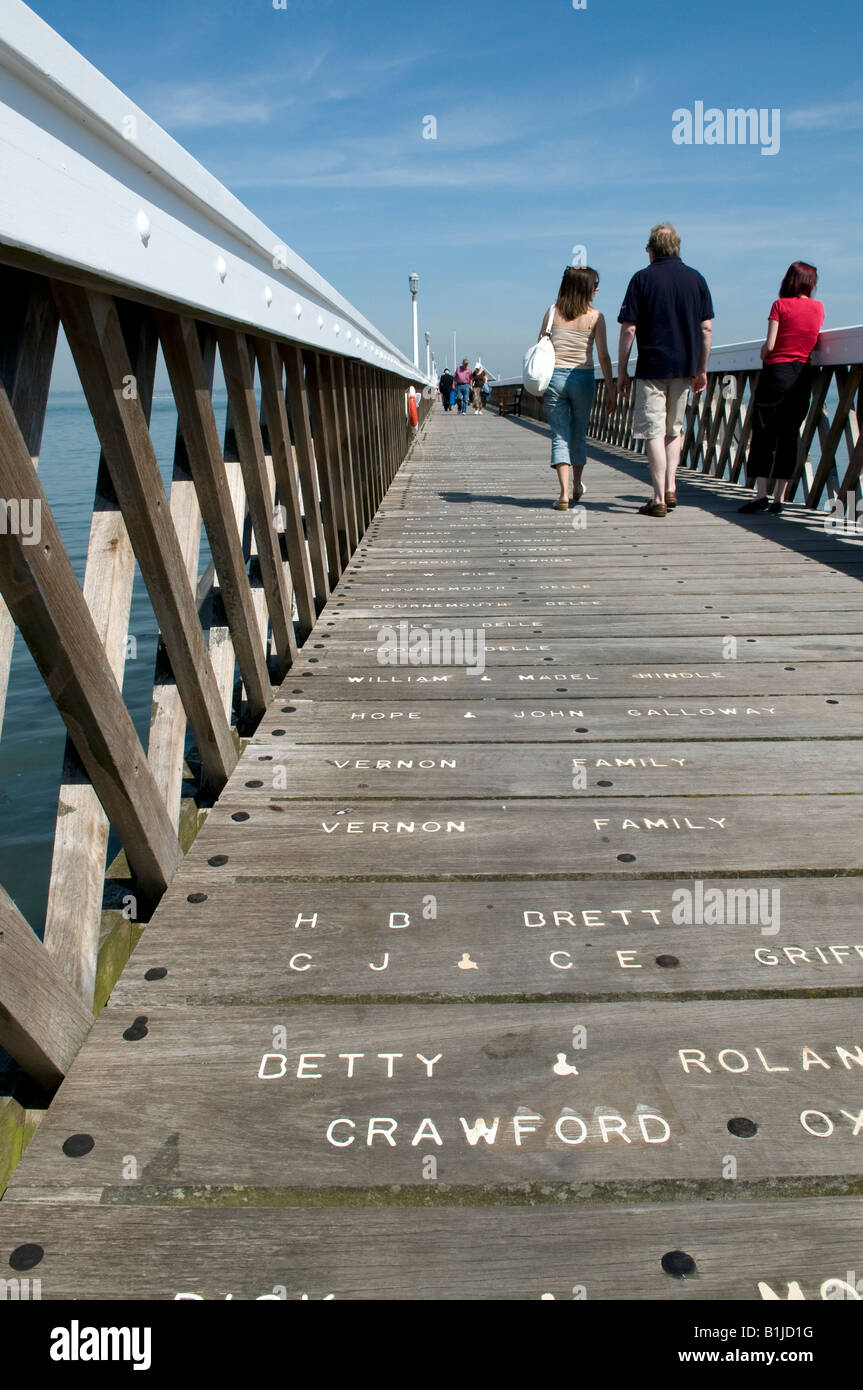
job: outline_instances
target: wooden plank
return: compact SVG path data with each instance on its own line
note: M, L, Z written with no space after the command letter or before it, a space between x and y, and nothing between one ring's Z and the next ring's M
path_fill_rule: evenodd
M701 739L810 738L816 719L820 738L854 738L863 736L863 699L858 696L765 696L761 698L693 699L658 691L654 697L593 701L580 690L516 701L413 700L409 693L396 702L358 693L356 701L316 701L287 688L288 705L277 701L254 734L253 742L268 744L281 737L300 743L337 742L379 743L393 740L491 742L550 741L580 743L589 732L592 739L630 740L637 737L658 742Z
M761 874L802 871L841 873L863 870L859 832L853 821L863 805L860 796L810 794L803 808L797 796L740 795L691 798L682 795L606 798L579 791L565 804L554 798L473 799L457 803L450 798L351 800L346 796L312 800L219 803L210 814L210 848L217 840L220 854L243 855L245 872L255 877L295 878L319 875L324 878L499 875L514 871L534 877L577 869L580 874L724 873ZM206 847L192 847L190 864L204 860Z
M265 784L254 790L259 753L246 753L220 801L252 806L272 801L342 796L352 803L380 798L438 798L487 797L535 797L572 799L574 793L613 798L643 796L807 795L816 787L820 796L855 792L863 785L863 741L810 739L806 740L743 741L686 743L678 741L660 748L644 742L605 744L585 740L574 755L572 748L538 744L513 750L506 744L391 743L365 751L352 744L301 745L274 738Z
M461 659L460 664L409 666L376 665L373 647L367 655L356 658L347 650L331 651L328 658L310 658L315 664L297 671L289 692L328 701L357 698L360 689L371 689L376 699L408 693L412 699L469 699L479 692L481 699L523 699L534 692L546 698L553 694L580 691L593 700L606 696L617 698L631 693L637 697L653 689L664 691L662 699L675 690L687 696L699 691L698 698L754 697L767 695L822 694L826 696L861 693L863 670L855 661L824 663L805 661L800 666L733 661L715 663L711 668L683 668L647 671L620 666L573 669L575 663L555 662L531 667L491 664L496 654L485 652L485 665Z
M629 1199L667 1192L669 1184L685 1182L691 1198L728 1190L722 1168L730 1154L752 1197L809 1195L814 1178L852 1196L859 1181L860 1073L863 1063L858 1000L785 1000L767 1011L763 1001L650 1002L564 1003L308 1005L263 1018L261 1008L148 1009L145 1017L114 1007L100 1015L10 1185L9 1193L55 1201L71 1182L103 1203L129 1204L176 1192L181 1203L206 1186L205 1203L238 1202L244 1189L266 1194L265 1201L334 1189L378 1194L400 1184L423 1187L423 1159L436 1155L441 1180L466 1193L500 1191L519 1183L523 1198L550 1183L571 1198L595 1196L594 1183L619 1184ZM62 1144L83 1131L95 1144L71 1166ZM125 1161L136 1158L136 1177Z
M136 394L123 394L123 385L132 375L115 303L108 295L90 294L71 285L54 282L53 291L131 540L196 741L208 781L217 789L226 781L236 758L175 531L165 501L165 493L141 404Z
M67 736L59 796L43 942L60 970L89 1010L94 1000L109 829L109 823L71 739ZM84 595L117 685L122 689L135 567L133 551L103 453L99 462L83 588ZM124 306L119 315L145 418L149 424L158 345L151 318L137 306ZM165 799L165 790L152 759L150 765L159 791Z
M4 890L0 889L0 1043L28 1074L46 1088L58 1086L92 1025L92 1015Z
M263 582L280 671L288 669L296 654L296 641L291 618L291 597L286 583L274 521L274 499L267 474L255 395L252 365L246 338L235 331L219 329L217 333L221 360L231 406L249 510L256 541Z
M297 472L291 442L282 380L283 368L276 345L269 339L255 338L254 347L261 381L262 397L271 445L279 502L284 518L284 533L299 621L299 640L305 640L316 621L314 593L309 557L303 530L303 519L297 483Z
M771 1018L777 995L810 997L859 991L863 983L863 936L858 923L859 881L856 877L766 878L535 880L357 882L350 885L320 882L249 882L240 857L221 864L199 863L183 867L112 994L112 1005L147 1013L152 1008L312 1000L595 999L763 997L774 1001L764 1017ZM466 952L476 969L459 968ZM271 775L258 765L257 777Z
M692 684L700 685L706 673L718 670L716 638L584 639L548 635L545 639L528 629L501 629L484 627L486 672L494 679L501 668L546 666L556 672L578 673L584 682L604 679L637 691L642 682L649 682L647 688ZM789 662L797 663L795 680L816 681L822 686L841 684L851 691L858 683L856 663L863 658L863 635L762 637L738 645L735 660L723 661L719 676L724 681L749 682L742 668L764 666L764 673L753 672L755 680L769 679L776 662L785 674ZM321 675L339 660L340 670L370 667L379 672L377 626L347 619L336 627L339 636L317 632L302 651L303 671L313 652ZM600 693L619 694L624 692L610 686L598 688ZM809 674L800 668L811 665L816 668ZM615 667L626 667L629 673L615 671Z
M859 1267L860 1203L848 1198L761 1201L669 1202L650 1208L592 1203L562 1206L556 1191L554 1208L505 1206L494 1209L366 1210L146 1208L6 1202L0 1222L3 1255L35 1243L46 1252L29 1277L41 1276L41 1297L47 1301L214 1299L407 1301L629 1299L700 1305L705 1301L743 1300L860 1298L847 1284L848 1270ZM691 1254L692 1278L674 1277L664 1272L661 1259L672 1250ZM437 1183L426 1182L425 1201L432 1202Z
M25 498L41 512L41 539L39 545L25 545L19 536L10 536L0 551L0 590L57 706L100 801L123 844L144 896L158 897L171 878L180 858L180 849L97 632L18 427L5 390L0 390L0 495Z
M468 629L481 616L486 622L493 618L510 618L510 631L519 624L538 635L553 629L555 619L566 613L567 621L557 623L557 631L572 636L574 625L588 637L642 637L649 618L642 614L606 615L584 609L577 598L544 599L516 597L437 602L405 599L401 603L370 601L363 604L336 599L331 603L325 625L335 628L340 620L374 619L377 631L383 625L408 619L427 627L432 624ZM839 635L859 632L860 622L856 609L836 612L832 608L763 614L737 610L733 605L718 613L715 609L662 616L660 635L666 638L704 635L746 637L833 633Z
M309 393L301 349L297 345L283 344L280 349L286 372L286 396L291 419L303 500L305 530L313 576L317 611L321 611L329 596L329 564L321 514L321 505L309 413Z
M7 267L0 267L0 281L4 310L0 326L0 376L35 469L38 460L59 322L59 317L46 280ZM0 597L0 731L2 731L14 639L14 624L4 602Z

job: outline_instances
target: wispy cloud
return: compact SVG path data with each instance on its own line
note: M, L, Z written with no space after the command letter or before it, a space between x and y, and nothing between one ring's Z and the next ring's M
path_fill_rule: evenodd
M863 128L863 100L858 99L836 103L829 103L804 108L792 109L782 113L783 124L789 129L818 131L830 129L848 130Z

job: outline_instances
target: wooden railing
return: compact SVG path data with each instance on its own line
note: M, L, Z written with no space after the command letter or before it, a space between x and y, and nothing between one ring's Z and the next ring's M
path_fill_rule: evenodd
M105 995L97 983L109 833L114 830L124 853L110 871L125 882L131 923L144 921L170 881L207 805L219 794L237 761L241 738L254 728L319 615L411 444L404 392L422 379L398 350L30 11L14 3L5 19L0 63L5 141L0 143L0 179L8 193L0 219L0 493L4 510L0 549L0 724L5 706L15 630L24 638L66 727L66 738L44 933L38 933L0 887L0 1043L32 1078L49 1088L61 1081ZM60 326L65 333L101 447L84 579L80 585L36 471ZM146 751L121 692L136 564L147 590L160 633ZM178 419L170 491L166 494L149 428L159 348L163 354ZM212 400L218 367L228 394L227 428L221 439ZM204 535L211 559L199 580ZM27 535L15 521L39 518ZM431 403L419 396L420 423Z
M786 495L813 508L829 506L836 497L844 503L850 494L855 498L856 514L860 515L861 475L863 468L863 325L825 332L812 359L815 369L811 406L801 431L797 465ZM752 429L751 404L760 374L759 342L719 347L711 353L706 390L689 398L681 456L681 467L740 485L745 484L745 465ZM588 429L590 439L641 454L645 441L632 438L635 392L631 388L627 400L619 403L612 417L605 411L605 390L599 369ZM543 403L524 392L521 415L544 421ZM508 383L497 383L492 393L500 389Z

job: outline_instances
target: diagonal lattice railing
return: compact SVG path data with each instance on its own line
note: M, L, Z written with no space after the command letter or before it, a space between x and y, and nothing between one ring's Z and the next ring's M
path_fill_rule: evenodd
M16 195L0 211L0 519L0 727L5 709L16 629L29 649L67 729L43 933L34 929L0 887L0 1043L33 1078L50 1087L61 1079L93 1020L110 831L122 845L131 922L144 920L170 881L205 807L221 790L235 765L241 737L253 729L320 613L411 444L404 390L420 379L414 367L353 308L38 18L13 0L4 16L0 57L0 180ZM60 328L68 343L101 448L83 583L79 581L36 470ZM135 573L142 578L160 632L146 749L122 693ZM149 425L160 353L178 418L170 486L164 486ZM227 393L227 425L220 433L213 398L218 375ZM430 403L419 397L420 420Z

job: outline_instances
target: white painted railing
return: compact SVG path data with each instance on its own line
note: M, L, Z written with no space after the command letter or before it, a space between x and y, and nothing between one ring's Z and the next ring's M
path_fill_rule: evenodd
M37 270L39 258L92 276L96 281L162 298L204 316L214 315L324 351L351 357L420 381L426 378L404 354L148 116L20 0L3 0L0 40L0 244L21 252L21 264Z

